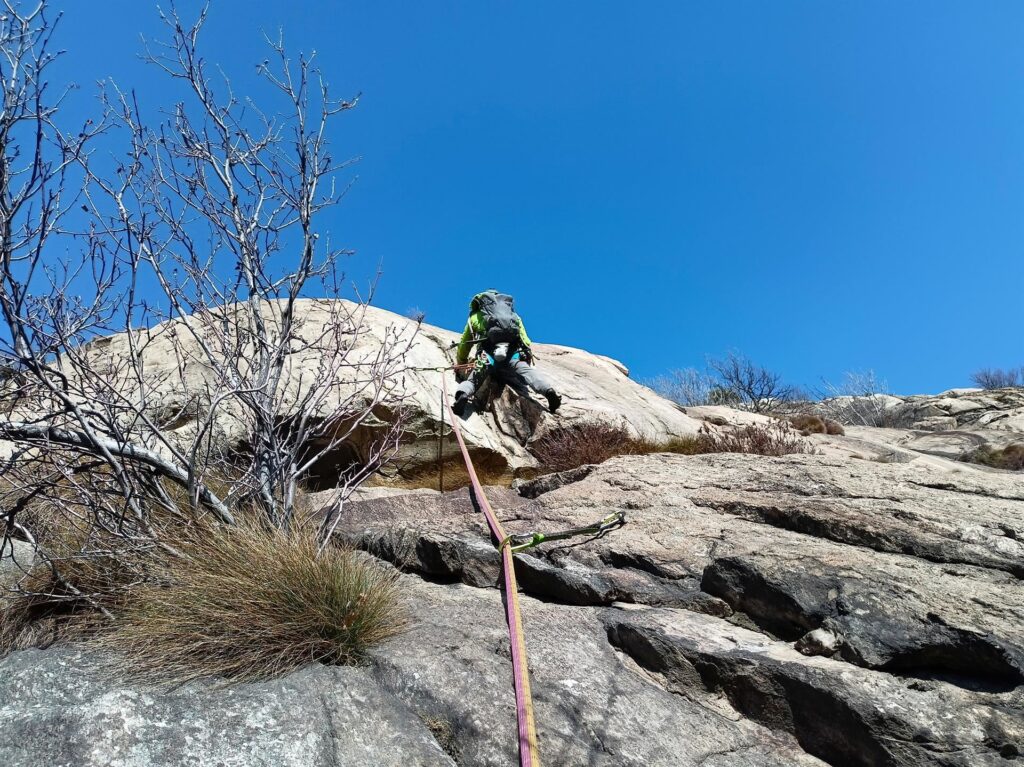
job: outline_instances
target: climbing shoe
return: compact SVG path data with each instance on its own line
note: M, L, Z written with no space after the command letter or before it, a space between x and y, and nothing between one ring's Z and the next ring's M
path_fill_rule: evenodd
M469 402L469 398L464 392L457 392L452 406L452 410L456 416L461 418L464 414Z
M560 395L556 392L553 391L546 394L550 413L554 414L560 407L562 400Z

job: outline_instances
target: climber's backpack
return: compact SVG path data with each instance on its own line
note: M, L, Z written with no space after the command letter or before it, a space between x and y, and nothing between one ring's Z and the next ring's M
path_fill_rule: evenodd
M514 302L511 296L493 291L487 291L477 295L473 302L483 319L484 329L484 336L489 344L507 343L514 344L520 340L520 319L514 308Z

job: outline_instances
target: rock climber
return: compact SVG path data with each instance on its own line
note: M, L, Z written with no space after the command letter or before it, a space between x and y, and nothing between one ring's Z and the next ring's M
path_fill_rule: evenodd
M555 414L561 403L561 398L550 382L533 367L532 345L521 319L515 311L512 297L489 289L473 297L466 327L457 348L457 363L462 366L467 364L473 346L478 344L476 365L471 369L466 368L456 369L456 378L460 383L456 391L453 409L459 417L464 413L468 403L489 376L500 384L509 385L519 396L527 396L530 388L546 398L550 412Z

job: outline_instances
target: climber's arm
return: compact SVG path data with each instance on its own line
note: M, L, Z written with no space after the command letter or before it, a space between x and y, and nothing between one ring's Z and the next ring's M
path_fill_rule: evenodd
M467 322L466 326L457 348L457 357L456 355L457 364L464 364L468 361L471 349L474 342L474 333L471 322Z
M532 350L532 343L526 331L523 321L519 319L520 342L525 354L526 360L532 364L533 355Z
M525 326L521 319L519 320L520 340L523 346L528 349L533 345L526 331Z

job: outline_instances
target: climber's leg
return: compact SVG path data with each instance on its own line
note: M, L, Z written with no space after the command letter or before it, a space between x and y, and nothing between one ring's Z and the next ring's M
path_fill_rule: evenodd
M551 383L534 367L518 359L507 368L507 383L521 396L527 396L528 389L532 389L542 395L547 399L550 412L554 413L561 404L561 398Z

